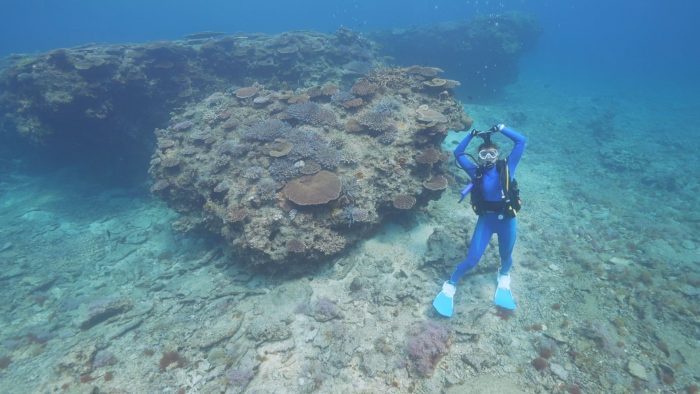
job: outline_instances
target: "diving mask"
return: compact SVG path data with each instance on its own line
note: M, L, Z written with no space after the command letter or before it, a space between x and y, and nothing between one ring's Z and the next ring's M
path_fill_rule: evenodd
M497 159L497 158L499 154L498 150L492 149L485 149L478 152L478 155L481 160L485 160L490 161Z

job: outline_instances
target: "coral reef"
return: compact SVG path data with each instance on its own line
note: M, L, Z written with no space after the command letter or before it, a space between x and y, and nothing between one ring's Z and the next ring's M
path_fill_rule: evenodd
M268 105L271 100L261 93L262 86L252 83L251 77L269 87L297 88L299 80L314 86L318 80L341 80L347 76L344 66L361 60L369 70L375 63L374 44L351 31L344 30L333 35L310 32L291 32L275 35L254 34L216 35L200 39L140 44L90 45L67 49L58 49L38 55L16 55L8 59L8 66L0 69L0 137L18 134L30 140L51 146L51 150L57 152L79 148L86 154L91 150L102 149L104 154L114 159L136 150L147 157L152 141L150 130L165 125L172 109L187 102L204 98L213 91L229 91L238 100L258 106ZM229 117L216 100L211 100L207 117L208 121L219 121ZM184 131L193 126L186 120L173 126L173 130ZM325 112L317 115L319 122L331 121ZM329 95L335 92L326 87L322 92Z
M313 87L302 94L288 96L286 116L313 126L334 125L334 112L318 103L330 101L343 109L359 111L387 86L371 78L372 73L390 55L397 64L409 65L429 61L455 72L471 95L480 90L495 91L512 80L517 70L517 60L537 40L538 28L533 18L515 14L474 18L470 21L389 32L376 32L366 36L342 28L333 34L309 32L290 32L274 35L256 34L209 34L196 39L154 42L142 44L87 45L32 55L14 55L4 60L0 69L0 139L4 144L14 140L34 141L63 156L79 162L89 155L111 163L128 163L132 166L145 165L152 148L151 129L165 127L172 110L192 101L203 99L214 91L225 92L241 104L278 111L280 97L271 97L269 89L284 91ZM353 120L380 134L383 145L391 145L397 137L389 119L392 115L392 103L376 102L377 109ZM439 77L440 68L415 66L409 72L422 79L418 83L425 93L445 100L461 82ZM222 104L223 94L209 96L207 113L201 118L206 122L224 122L223 128L236 128L240 118L232 117ZM173 131L186 131L194 125L186 119L171 126ZM206 142L206 133L190 136Z
M181 213L188 228L202 228L224 237L241 259L257 264L314 262L340 252L369 234L367 230L379 225L390 212L424 206L448 187L440 145L449 129L463 130L472 123L455 99L436 97L424 84L426 77L407 68L386 68L373 71L351 83L353 94L363 96L362 106L349 108L333 102L339 91L328 87L343 83L334 79L309 88L292 91L276 90L256 84L255 94L269 98L268 105L259 106L250 101L249 91L241 101L241 92L216 93L173 116L169 128L156 130L157 148L152 158L150 172L154 180L152 191ZM212 105L226 114L226 120L209 116ZM348 122L358 125L352 133L345 129Z

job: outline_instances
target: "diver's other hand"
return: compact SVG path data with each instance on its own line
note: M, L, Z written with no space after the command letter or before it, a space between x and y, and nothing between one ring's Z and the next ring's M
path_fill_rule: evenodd
M492 127L489 131L493 132L493 133L502 131L505 127L505 125L501 123L502 124L497 124Z
M470 135L473 137L479 134L481 132L475 128L474 128L470 131Z

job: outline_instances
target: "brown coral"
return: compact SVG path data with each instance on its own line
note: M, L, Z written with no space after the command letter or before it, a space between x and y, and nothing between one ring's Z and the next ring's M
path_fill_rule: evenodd
M172 168L176 167L180 165L181 161L178 157L168 156L167 156L161 159L161 165L165 168Z
M264 106L270 104L272 101L270 96L258 96L253 99L253 104L257 106Z
M361 98L356 98L349 100L342 103L342 106L346 109L351 109L360 107L364 104L364 100Z
M300 168L300 172L305 175L312 175L320 171L321 167L319 163L312 161L306 161L302 167Z
M293 95L289 97L286 99L288 104L299 104L308 102L310 98L309 95L303 94L299 95Z
M256 86L251 86L249 87L243 87L235 90L234 93L237 98L242 99L246 99L252 97L256 95L260 89Z
M328 83L329 84L324 84L321 88L321 92L320 90L321 95L326 96L332 96L338 92L339 90L338 86L334 84Z
M226 214L226 220L231 223L235 223L242 222L248 215L248 213L246 209L239 207L233 207L229 209L228 210Z
M441 151L433 147L429 147L419 152L418 153L415 158L416 162L423 164L432 165L442 160L443 160L443 155Z
M441 175L434 175L429 179L423 182L423 186L427 189L432 191L436 191L443 190L447 188L448 182L447 178Z
M414 66L410 66L406 71L410 74L416 74L425 77L435 77L444 70L436 67Z
M287 155L293 148L293 144L283 139L277 139L268 145L268 154L273 157L282 157Z
M440 112L431 109L426 105L421 105L416 111L416 119L421 122L428 123L444 123L448 122L448 118Z
M286 242L286 248L288 252L293 253L303 253L306 249L306 247L303 241L299 239L295 238L291 239Z
M341 186L341 182L339 177L333 173L325 170L311 176L304 176L293 180L287 183L283 190L284 195L291 201L298 205L304 206L325 204L336 199L340 196Z
M357 81L351 88L351 93L357 96L366 97L373 96L378 90L378 86L363 78Z
M413 208L416 202L416 198L414 196L406 194L399 194L394 197L392 203L395 208L403 210L407 210Z
M345 125L345 131L349 132L350 133L358 133L362 131L363 127L357 119L349 118Z
M447 84L447 80L440 78L433 78L433 79L426 81L423 82L423 86L424 85L431 88L443 87Z
M187 361L179 352L175 351L164 352L161 358L159 364L161 372L165 371L170 365L175 364L175 368L182 368L187 365Z
M461 84L459 81L455 80L446 79L446 84L445 82L444 88L449 89L453 89L457 87L461 86Z
M170 186L170 182L164 179L160 179L155 182L151 187L151 192L156 193L162 191L166 189Z

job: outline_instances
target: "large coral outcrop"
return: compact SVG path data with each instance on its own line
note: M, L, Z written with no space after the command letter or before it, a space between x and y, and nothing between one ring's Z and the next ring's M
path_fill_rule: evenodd
M340 80L321 81L318 86L290 91L272 89L259 84L255 96L268 98L266 105L256 105L251 95L232 92L219 92L185 109L170 120L170 126L156 131L158 148L152 158L150 171L154 179L153 191L181 213L177 228L205 228L225 238L239 256L255 264L313 262L338 253L365 236L391 213L419 208L445 190L447 180L439 146L449 129L465 129L472 123L452 95L438 95L424 82L433 78L414 73L408 68L388 68L374 71L344 86ZM362 96L362 105L348 107L342 103L356 98L360 92ZM337 89L325 88L332 82Z

